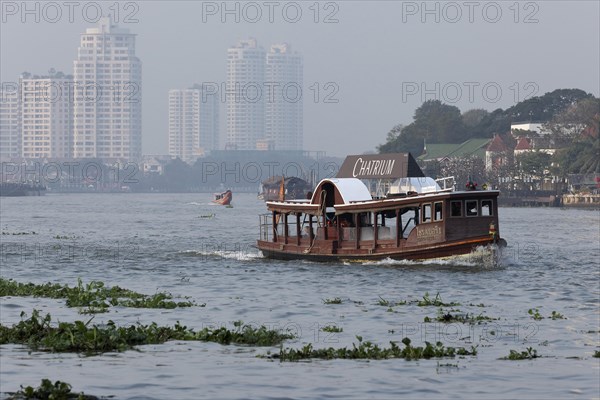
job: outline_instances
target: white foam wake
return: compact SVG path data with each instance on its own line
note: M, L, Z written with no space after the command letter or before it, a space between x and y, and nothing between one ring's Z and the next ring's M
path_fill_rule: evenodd
M218 250L187 250L182 252L183 254L201 257L214 258L228 259L240 261L250 261L264 258L261 252L255 251L257 252L242 250Z

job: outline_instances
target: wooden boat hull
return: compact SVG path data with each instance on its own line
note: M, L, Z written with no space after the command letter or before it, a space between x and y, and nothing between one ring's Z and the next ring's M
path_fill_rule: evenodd
M374 261L386 259L401 260L421 260L454 256L468 254L472 252L478 247L496 244L500 246L505 246L506 242L502 239L495 241L489 237L483 237L481 238L444 243L432 246L421 246L413 248L397 249L390 251L384 248L375 250L367 249L354 250L346 252L342 248L339 252L328 254L324 254L317 249L313 251L308 252L306 247L290 244L282 246L278 243L259 241L258 247L266 258L284 260L303 260L323 262L329 262L348 261L352 262L369 261Z

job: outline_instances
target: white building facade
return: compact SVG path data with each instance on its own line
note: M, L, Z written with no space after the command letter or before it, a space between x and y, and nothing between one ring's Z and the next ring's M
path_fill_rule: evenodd
M77 58L74 62L75 97L74 106L74 141L73 152L75 158L88 158L92 157L125 159L133 161L140 159L142 154L142 129L141 125L142 93L141 62L135 54L135 35L111 23L110 18L102 18L96 28L89 28L82 36Z
M265 138L275 150L303 150L303 60L301 55L292 51L289 44L278 44L272 46L266 56L266 81L272 89L272 93L267 93L265 108Z
M73 132L72 121L73 104L71 95L72 81L66 77L47 76L43 77L20 78L20 118L21 140L21 158L72 158L72 136Z
M265 77L265 50L257 44L255 39L241 41L235 46L228 49L227 62L226 102L227 106L227 138L226 149L239 150L255 150L258 141L265 138L265 95L264 91Z
M0 87L0 160L4 160L9 159L21 157L21 146L20 109L19 88L15 83L14 87Z
M189 89L175 89L169 91L169 155L173 157L180 157L184 162L192 163L199 157L203 155L208 151L219 149L219 125L218 100L216 96L211 95L203 96L202 88L194 87Z

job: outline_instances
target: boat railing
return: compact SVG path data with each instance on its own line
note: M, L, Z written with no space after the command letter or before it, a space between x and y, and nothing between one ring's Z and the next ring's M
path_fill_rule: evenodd
M273 215L269 213L259 215L259 240L266 241L278 241L286 237L286 223L284 223L285 215L283 214L278 214L274 217L276 218L275 225L273 223ZM305 219L298 224L295 215L288 215L287 220L287 237L297 240L309 237L308 224Z
M269 213L259 215L259 225L260 231L259 236L260 240L265 241L269 241L273 236L273 227L272 220L273 216Z
M451 176L447 177L439 178L435 180L436 182L440 187L442 191L447 191L454 190L455 186L455 178L454 176Z

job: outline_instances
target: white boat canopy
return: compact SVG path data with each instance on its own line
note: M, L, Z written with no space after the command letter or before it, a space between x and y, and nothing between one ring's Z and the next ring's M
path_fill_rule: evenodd
M371 201L372 197L366 185L360 180L356 178L331 178L321 180L315 190L311 199L311 204L321 204L324 198L327 207L331 207L337 204L349 204L353 202L366 201Z
M402 193L415 192L419 194L429 193L433 193L441 191L440 187L434 179L430 177L409 177L405 178L400 178L393 182L388 193L393 194L398 194Z

